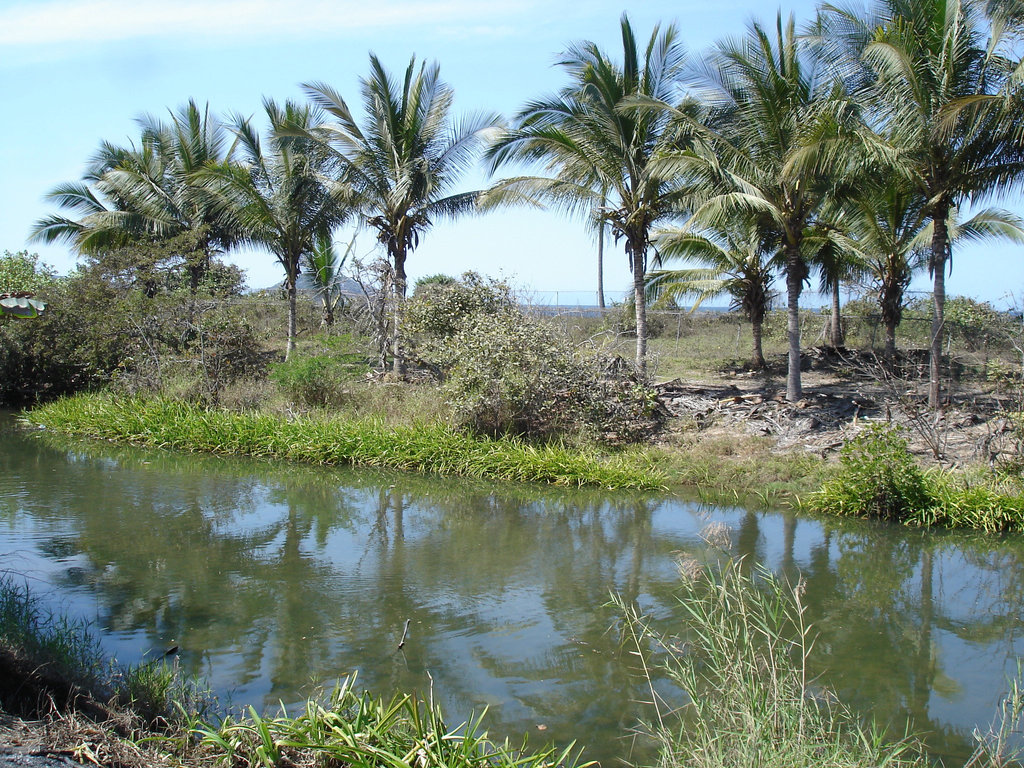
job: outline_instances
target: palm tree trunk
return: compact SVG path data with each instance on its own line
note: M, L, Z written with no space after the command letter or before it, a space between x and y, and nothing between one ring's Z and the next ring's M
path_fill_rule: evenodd
M752 365L757 369L765 369L766 363L763 354L762 338L763 336L763 318L752 320L752 334L753 338L752 359Z
M296 271L293 267L289 267L286 274L286 289L288 304L288 329L285 360L287 361L295 349L297 332L297 302Z
M799 312L799 299L806 269L797 244L787 244L786 249L787 313L787 332L789 345L786 401L795 402L802 398Z
M407 278L405 270L405 263L406 257L405 253L399 252L393 255L393 261L395 270L394 285L395 305L393 311L392 346L393 364L393 372L398 376L404 376L406 372L406 362L401 345L401 331L407 284Z
M605 230L604 221L599 224L598 239L597 266L597 291L598 305L600 309L605 309L605 299L603 277L604 243L605 245Z
M933 236L931 246L931 265L933 273L933 317L931 330L929 391L928 402L931 409L940 408L941 392L941 370L942 340L944 328L944 313L945 291L944 278L948 249L948 238L947 223L949 207L939 205L933 214Z
M895 341L897 324L895 318L889 318L884 321L885 329L885 339L884 354L885 358L891 362L895 361L896 353L896 343Z
M646 376L647 368L647 337L646 298L644 282L645 272L645 254L643 248L639 246L635 246L630 249L631 253L631 263L633 274L635 314L637 339L636 344L636 367L641 376Z
M895 339L897 327L901 318L901 308L903 297L903 286L896 279L888 278L882 284L879 299L879 303L881 311L881 317L885 331L885 340L884 353L885 357L890 363L895 360L896 352L896 344Z
M830 343L832 347L837 349L843 346L844 340L842 325L840 294L840 286L837 280L832 287L832 309L830 335Z

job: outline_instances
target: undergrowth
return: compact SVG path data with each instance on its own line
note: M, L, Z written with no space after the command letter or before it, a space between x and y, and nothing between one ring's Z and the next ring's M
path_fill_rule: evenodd
M73 435L179 450L243 455L309 462L324 465L352 464L503 480L544 482L561 485L593 485L611 489L662 489L666 478L641 451L612 452L555 444L534 444L511 436L492 439L474 437L443 423L387 424L377 419L353 419L325 414L289 419L284 416L203 408L192 404L159 399L120 398L99 394L73 396L38 408L25 415L29 423Z
M978 476L938 469L922 470L908 450L906 438L887 425L874 425L850 441L842 450L838 471L819 491L808 498L807 507L826 513L862 517L876 517L914 526L937 526L974 529L989 532L1024 532L1024 492L1019 485L1009 480L1000 480L993 475Z
M101 705L124 708L147 723L167 725L205 714L212 704L212 696L199 682L181 676L175 663L162 658L144 661L134 665L122 665L104 656L98 639L87 622L72 619L62 612L50 610L11 574L0 574L0 647L5 657L0 676L7 678L0 686L0 704L7 710L34 713L34 707L45 705L45 698L55 696L52 686L57 685L74 699L84 696Z
M203 760L237 768L289 766L348 766L352 768L398 768L435 766L439 768L552 768L585 768L592 763L580 763L573 743L559 751L550 746L532 752L525 739L519 744L492 741L483 727L484 714L452 727L445 722L440 708L430 700L424 701L406 694L386 699L355 691L354 676L344 680L324 704L310 699L301 713L291 717L283 708L277 716L264 717L251 707L242 715L226 718L218 725L205 725L197 728Z

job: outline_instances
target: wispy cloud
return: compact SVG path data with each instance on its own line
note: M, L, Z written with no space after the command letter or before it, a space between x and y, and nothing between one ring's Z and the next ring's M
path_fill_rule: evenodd
M142 38L214 38L226 40L282 35L310 37L379 28L433 24L474 26L503 20L509 14L516 14L535 6L532 0L373 0L306 0L302 2L282 2L278 0L184 0L177 2L162 0L54 0L43 2L25 2L0 9L0 46L84 43L106 43Z

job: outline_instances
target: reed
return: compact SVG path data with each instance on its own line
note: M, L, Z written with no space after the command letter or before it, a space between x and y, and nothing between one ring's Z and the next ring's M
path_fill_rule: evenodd
M636 608L618 601L625 623L626 638L634 656L644 659L644 674L652 680L651 648L664 648L662 664L670 680L686 694L687 702L681 709L656 708L656 716L647 728L660 746L658 768L786 768L811 765L826 768L864 768L880 766L923 768L929 764L917 742L906 735L892 742L878 728L864 723L807 675L815 635L806 618L802 584L790 585L761 569L748 576L739 562L728 560L724 564L689 569L678 604L686 632L678 638L664 638Z
M67 434L176 450L257 456L327 465L350 464L501 480L538 482L574 486L592 485L612 489L661 489L666 478L647 455L639 451L606 452L593 448L580 448L557 444L533 444L515 437L488 439L474 437L437 421L392 425L375 418L354 419L327 415L315 415L292 419L277 415L209 409L183 402L160 399L119 398L104 393L75 396L36 408L24 417L29 423Z

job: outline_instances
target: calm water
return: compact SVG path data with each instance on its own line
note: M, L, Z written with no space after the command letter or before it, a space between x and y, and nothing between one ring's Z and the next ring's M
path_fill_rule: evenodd
M95 623L108 650L127 663L178 644L184 670L206 677L223 699L269 709L296 701L356 670L362 686L380 692L432 689L454 722L488 706L491 735L585 743L589 756L610 765L631 748L625 736L642 713L643 688L618 651L608 600L613 591L651 611L668 628L676 623L677 560L681 553L711 557L700 533L713 523L728 526L727 549L792 577L802 574L817 630L816 671L854 709L902 727L910 717L937 755L961 756L969 751L971 727L989 722L1021 650L1024 542L909 531L892 527L704 505L675 498L556 490L350 470L327 470L71 444L15 433L6 420L0 427L0 568L19 574L52 604ZM404 651L396 648L407 619L411 623Z

